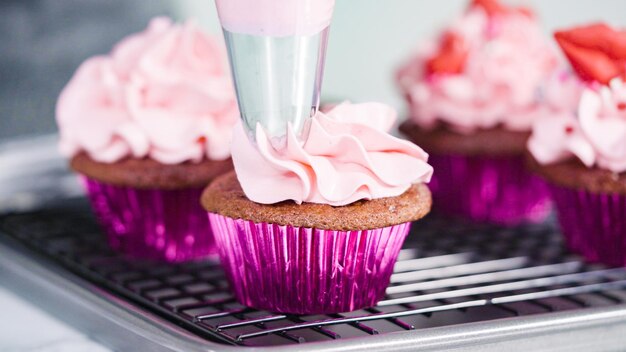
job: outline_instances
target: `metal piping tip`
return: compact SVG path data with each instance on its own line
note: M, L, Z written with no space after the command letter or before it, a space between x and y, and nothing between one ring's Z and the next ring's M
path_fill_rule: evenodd
M237 93L239 107L243 123L250 135L254 136L257 124L260 124L273 139L280 139L286 135L288 122L298 134L303 134L308 119L319 109L321 87L329 28L327 28L317 34L306 36L298 36L278 37L237 34L224 30L232 72Z
M262 126L273 142L279 143L285 140L289 124L300 138L305 138L309 120L317 111L319 107L327 44L334 0L217 0L233 78L236 90L241 118L250 138L254 142L257 125ZM275 26L278 21L294 21L301 27L300 17L304 18L321 11L328 16L323 28L319 27L302 32L272 32L270 27ZM248 20L261 20L260 30L251 31L246 27L231 26L228 21L232 21L233 9L228 6L242 5L245 1L262 1L255 4L259 19L247 12ZM283 16L274 21L270 18L275 12L269 10L284 5L294 11L296 18L286 17L284 10L279 16ZM240 1L236 5L229 1Z

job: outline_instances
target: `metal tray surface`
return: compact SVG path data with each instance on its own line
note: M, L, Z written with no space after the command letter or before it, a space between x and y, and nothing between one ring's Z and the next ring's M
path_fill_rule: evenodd
M432 216L415 224L397 263L386 297L377 307L344 314L308 316L287 315L255 310L241 305L232 296L216 258L188 264L174 265L128 259L110 250L84 199L79 199L33 212L17 212L0 217L0 279L57 314L65 315L97 339L117 349L198 351L219 350L264 350L269 347L287 350L302 349L319 351L377 349L382 351L401 350L435 350L450 348L485 350L521 349L574 350L621 350L626 344L626 269L585 264L564 248L557 230L551 223L505 228L469 224Z

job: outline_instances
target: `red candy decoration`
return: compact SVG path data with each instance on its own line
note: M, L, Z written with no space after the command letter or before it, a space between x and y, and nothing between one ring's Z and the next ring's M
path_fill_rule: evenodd
M494 15L498 15L512 13L520 13L525 15L529 17L534 17L533 11L528 8L524 7L510 7L502 4L497 0L473 0L469 8L480 7L486 12L489 17L493 17Z
M599 23L577 28L555 32L554 36L557 42L570 62L573 68L580 78L587 81L596 81L603 84L608 84L610 80L616 77L625 75L626 71L626 32L616 30L605 24Z
M461 73L464 67L468 52L464 42L463 38L456 34L451 32L446 32L442 37L442 38L438 54L426 61L426 69L429 74L439 73L456 74Z
M473 0L469 8L479 7L483 8L488 15L488 16L492 16L498 14L507 13L511 10L504 5L500 4L498 0Z

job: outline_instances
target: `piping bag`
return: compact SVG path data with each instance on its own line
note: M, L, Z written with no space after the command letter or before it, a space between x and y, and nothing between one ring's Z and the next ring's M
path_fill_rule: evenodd
M330 24L336 0L215 0L226 43L243 125L250 139L254 142L257 124L264 128L274 147L279 148L285 144L287 129L289 124L301 141L306 138L310 119L318 110Z

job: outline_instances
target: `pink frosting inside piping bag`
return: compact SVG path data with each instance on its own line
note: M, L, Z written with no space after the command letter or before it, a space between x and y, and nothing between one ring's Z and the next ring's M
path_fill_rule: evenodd
M536 122L533 128L533 133L528 143L528 147L533 156L542 164L548 164L575 157L589 167L595 166L618 173L626 172L626 85L621 78L614 78L608 86L595 84L589 86L582 92L575 112L565 113L555 116L547 117Z
M388 133L396 118L395 110L385 105L376 103L356 104L343 103L326 113L319 112L312 118L308 138L304 141L299 141L291 127L288 132L286 146L281 149L275 149L262 128L258 126L256 132L256 147L247 137L242 125L235 128L232 149L233 159L238 178L247 197L257 203L272 204L291 199L299 204L303 202L329 204L335 206L343 206L362 199L374 199L401 195L414 183L429 182L434 170L427 162L428 154L412 143L393 137Z
M533 121L542 116L542 108L539 96L541 85L551 74L558 62L556 54L543 33L536 19L523 12L513 11L489 15L481 7L473 7L446 29L447 38L454 34L455 41L450 48L457 53L449 59L464 60L459 72L428 72L428 62L435 56L440 45L439 40L425 42L418 52L398 73L398 81L411 104L411 118L423 128L433 127L440 120L459 132L468 133L480 128L489 128L500 125L512 130L530 130Z
M202 32L191 22L181 25L176 25L166 18L157 18L152 20L146 31L128 37L116 45L111 55L94 57L83 63L60 95L56 112L60 133L60 149L63 154L70 157L81 151L85 151L95 160L103 162L114 162L127 157L141 158L148 157L165 164L173 164L188 161L199 162L205 158L218 160L230 157L230 142L232 127L238 120L239 115L234 91L228 69L225 52L221 41Z
M330 25L335 3L335 0L215 0L222 25L226 30L231 32L263 36L313 35L319 32Z

